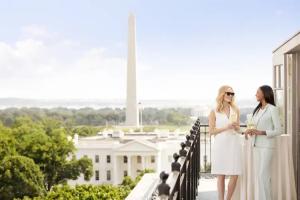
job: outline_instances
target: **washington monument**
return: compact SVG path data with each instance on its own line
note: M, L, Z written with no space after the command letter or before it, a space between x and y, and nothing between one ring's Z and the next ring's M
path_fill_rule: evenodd
M137 102L137 92L136 61L136 40L135 33L136 35L135 26L135 17L133 14L129 14L128 21L128 48L127 69L127 90L126 111L126 125L129 126L139 127L139 112Z

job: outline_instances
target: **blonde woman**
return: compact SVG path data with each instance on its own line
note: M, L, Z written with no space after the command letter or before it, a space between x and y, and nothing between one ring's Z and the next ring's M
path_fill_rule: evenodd
M232 87L225 85L220 88L218 93L216 109L212 110L209 116L209 130L210 134L214 136L214 142L212 148L212 157L211 159L212 163L211 173L217 175L217 184L218 194L219 200L224 200L225 188L225 177L226 175L230 176L226 198L227 200L231 199L235 189L238 177L242 172L241 159L241 146L240 139L238 134L240 121L239 120L239 110L235 104L234 99L235 94Z

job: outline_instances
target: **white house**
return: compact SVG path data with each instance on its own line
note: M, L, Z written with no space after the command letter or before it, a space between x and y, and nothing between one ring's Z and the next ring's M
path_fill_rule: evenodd
M149 133L124 133L120 131L110 132L104 132L100 135L89 137L78 138L76 135L73 140L77 149L76 156L79 158L86 156L93 160L94 176L87 182L82 175L76 180L71 180L67 183L71 185L80 184L102 184L106 183L113 184L120 184L122 181L124 176L128 176L135 178L138 174L138 172L144 169L153 169L158 173L162 169L171 171L171 164L173 161L173 153L178 151L180 148L180 143L185 140L185 133L173 132L172 133L167 131L162 130Z

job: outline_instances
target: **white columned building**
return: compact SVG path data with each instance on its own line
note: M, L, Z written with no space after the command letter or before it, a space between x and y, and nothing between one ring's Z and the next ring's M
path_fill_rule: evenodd
M136 74L137 76L136 69L136 47L135 20L135 16L132 14L130 14L128 20L128 48L127 69L127 89L126 110L126 124L127 126L131 126L138 127L139 125L139 112L137 102L137 79Z
M173 161L173 153L178 151L180 148L180 143L185 140L185 133L171 133L166 134L164 130L163 132L135 133L122 134L110 133L106 133L101 135L89 137L82 137L74 136L73 142L77 150L76 153L76 157L79 158L86 156L93 160L93 166L94 176L89 180L85 180L82 174L77 180L70 180L67 182L71 185L80 184L91 184L95 185L102 184L112 184L116 185L122 183L124 177L128 176L134 179L138 176L140 171L147 169L153 169L155 172L160 173L161 169L169 171L171 170L171 164Z

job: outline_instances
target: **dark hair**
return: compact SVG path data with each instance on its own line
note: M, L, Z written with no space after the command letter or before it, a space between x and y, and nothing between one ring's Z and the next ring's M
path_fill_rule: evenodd
M264 96L264 98L266 102L275 106L274 93L272 87L271 87L267 85L262 85L264 86L260 86L259 88L262 92ZM255 109L254 108L253 115L261 108L262 104L260 102Z

